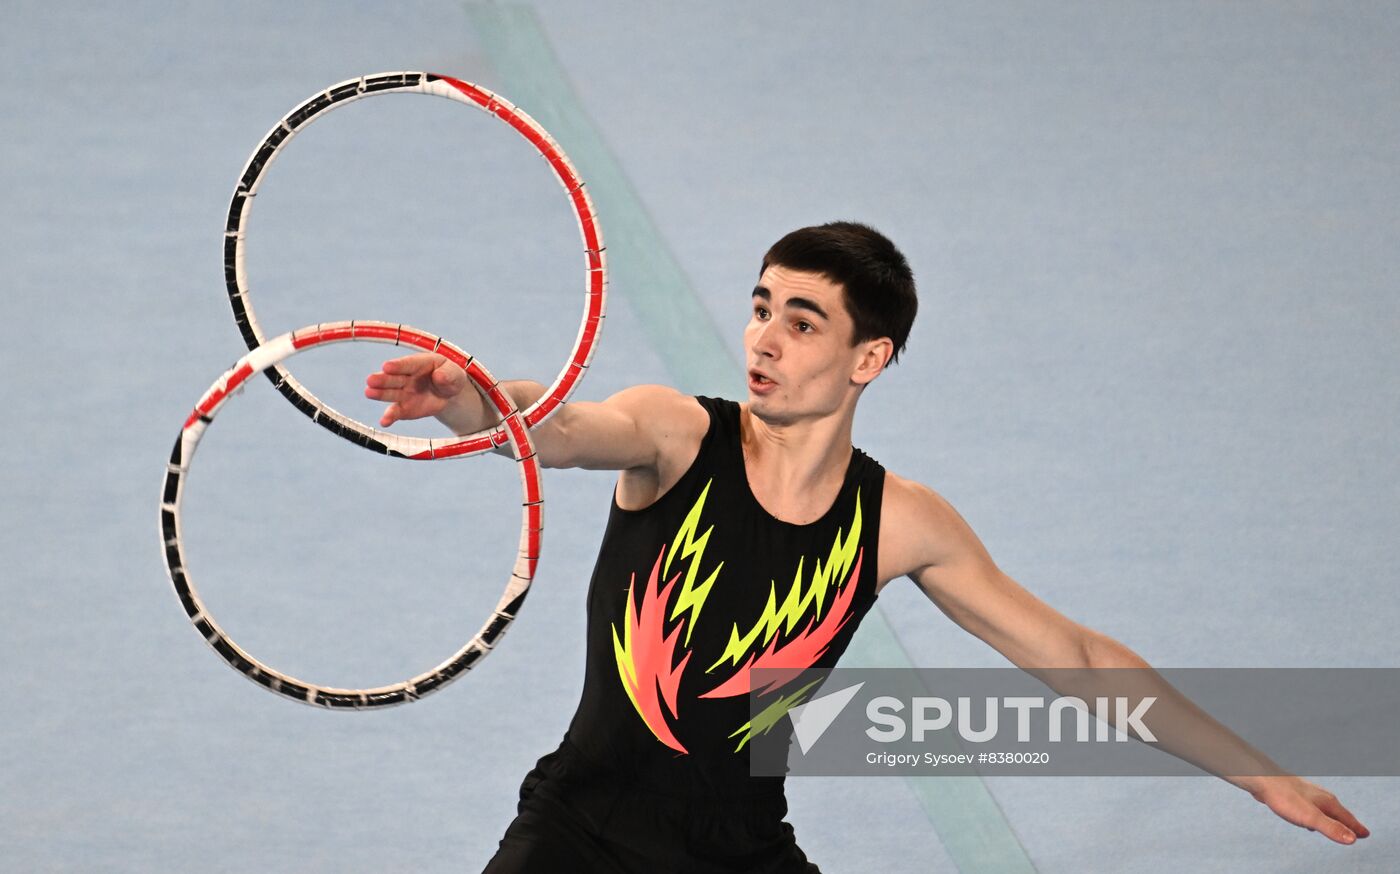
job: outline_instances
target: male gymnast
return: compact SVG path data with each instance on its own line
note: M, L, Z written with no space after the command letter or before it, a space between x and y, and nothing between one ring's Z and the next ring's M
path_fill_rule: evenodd
M908 576L948 617L1022 668L1149 668L1127 647L1060 614L1002 572L961 516L931 488L889 472L851 444L853 418L862 393L902 352L918 306L908 261L887 238L863 224L839 222L797 230L780 239L764 256L744 337L749 394L745 403L690 396L656 384L631 387L599 403L569 402L532 433L543 466L618 470L613 504L588 593L586 675L580 704L560 747L541 759L522 784L518 810L486 872L815 872L786 823L782 778L751 777L747 758L749 668L831 668L884 584ZM1288 821L1347 845L1370 833L1331 793L1303 779L1270 771L1272 763L1165 685L1154 708L1166 710L1189 735L1208 737L1267 776L1224 777ZM481 430L497 418L457 366L434 354L415 354L387 362L367 379L366 396L389 403L380 425L432 415L460 435ZM523 380L503 386L522 409L543 394L544 386ZM1190 749L1167 749L1190 759Z

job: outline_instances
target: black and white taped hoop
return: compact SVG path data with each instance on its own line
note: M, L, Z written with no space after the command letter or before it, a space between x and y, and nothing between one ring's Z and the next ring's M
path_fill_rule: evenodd
M586 298L582 321L573 348L562 370L538 401L520 413L527 429L541 423L571 395L591 360L604 318L606 291L606 262L603 240L593 207L582 181L562 149L538 123L508 101L477 85L441 75L421 72L394 72L359 77L333 86L302 103L274 126L246 163L229 207L224 240L224 265L227 290L238 327L250 351L266 341L250 301L244 265L244 238L253 200L266 171L283 148L303 127L332 109L374 94L415 93L444 97L479 108L510 126L537 150L565 190L578 223L584 247L586 278ZM455 439L398 438L335 411L318 399L281 366L274 363L266 372L278 390L305 414L338 435L377 452L419 459L433 459L474 453L507 443L504 425Z
M482 364L442 338L406 326L380 322L339 322L312 326L279 336L251 351L214 382L188 416L175 443L165 474L160 512L162 538L169 577L188 616L205 641L227 663L257 683L277 693L308 704L337 708L365 708L389 706L418 699L447 685L482 659L507 630L525 599L535 573L542 539L543 503L540 469L523 415ZM475 386L503 416L500 430L518 462L522 485L522 530L518 555L503 593L489 619L468 643L436 667L404 682L370 689L325 688L289 676L263 664L242 649L222 630L201 601L186 564L181 533L181 509L186 477L200 438L220 408L254 373L267 371L290 356L310 348L348 341L367 341L410 346L441 354L463 367ZM490 441L476 451L493 448Z

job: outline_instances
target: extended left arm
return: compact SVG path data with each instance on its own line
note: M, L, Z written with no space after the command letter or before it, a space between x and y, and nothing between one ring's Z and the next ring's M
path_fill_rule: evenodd
M986 642L1016 665L1048 683L1057 693L1091 701L1098 697L1111 697L1109 675L1090 670L1043 673L1043 669L1133 668L1134 696L1153 695L1153 726L1161 748L1231 782L1293 824L1316 831L1346 845L1370 833L1330 792L1304 779L1289 774L1186 698L1126 645L1066 618L999 569L971 528L946 501L926 487L896 479L886 490L886 511L900 520L887 544L882 537L882 566L896 573L906 573L935 604L958 625Z
M1133 697L1151 696L1156 699L1153 705L1153 727L1158 736L1154 745L1213 774L1246 791L1287 822L1321 833L1338 843L1350 844L1370 831L1328 790L1300 777L1288 773L1177 690L1136 653L1118 641L1086 628L1086 638L1081 648L1090 654L1084 667L1137 669L1130 673ZM1090 689L1068 692L1088 701L1104 694ZM1121 685L1117 680L1096 685ZM1103 675L1088 671L1090 677Z

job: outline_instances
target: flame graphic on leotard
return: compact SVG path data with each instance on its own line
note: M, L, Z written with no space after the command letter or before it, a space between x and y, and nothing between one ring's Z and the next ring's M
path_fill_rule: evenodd
M627 591L627 611L622 639L614 626L613 637L615 656L623 686L637 711L658 740L681 753L688 752L672 731L662 711L663 704L672 717L677 716L677 693L682 673L691 656L690 651L675 664L675 647L682 628L678 623L667 635L664 626L667 600L679 576L673 577L658 594L657 587L665 550L664 546L649 575L639 609L633 595L636 579L633 575Z
M689 611L689 621L686 625L685 644L689 643L690 636L707 596L724 564L720 562L702 583L697 586L695 581L699 575L700 566L713 526L706 529L704 533L697 536L701 515L712 480L710 480L685 518L675 538L678 548L670 552L666 558L663 574L669 573L672 560L678 556L683 559L691 559L685 575L685 579L671 612L671 619L676 619L685 611Z
M626 611L621 630L613 626L614 654L622 684L638 714L660 742L682 754L689 752L676 736L671 721L679 717L681 679L693 653L688 646L695 623L724 563L720 563L697 585L705 549L714 526L699 534L700 517L709 488L708 483L673 539L676 549L662 546L638 600L635 594L637 576L633 574L626 593ZM745 695L751 690L750 671L756 668L774 668L782 671L759 684L759 692L779 687L818 661L850 618L862 565L860 491L849 533L838 531L825 564L818 558L809 579L804 579L805 558L801 558L782 602L778 601L776 582L771 582L767 604L758 619L744 632L734 623L724 652L704 673L712 673L727 663L738 669L698 697L714 699ZM675 558L688 559L688 567L660 583ZM745 726L730 737L743 733L741 749L753 731L766 731L768 726ZM794 704L805 690L791 696ZM678 644L685 653L677 659ZM675 584L685 579L678 593ZM836 592L827 605L832 588Z
M858 490L854 516L849 533L845 537L838 531L825 565L818 559L809 583L804 586L802 558L784 600L778 604L776 583L771 583L768 601L759 619L742 636L737 623L732 628L729 642L723 654L706 672L712 672L727 661L735 665L748 653L748 658L738 672L699 697L716 698L747 694L750 690L749 671L754 668L782 669L782 674L770 677L760 684L760 691L781 685L818 661L850 617L863 557L863 549L859 544L861 529L861 504ZM823 617L822 610L829 588L837 587L837 594ZM807 623L796 635L792 630L810 613ZM780 629L785 639L779 640Z

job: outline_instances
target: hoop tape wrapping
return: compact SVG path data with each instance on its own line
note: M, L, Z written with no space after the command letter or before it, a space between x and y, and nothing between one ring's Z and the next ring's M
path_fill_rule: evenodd
M541 470L528 432L555 412L575 390L590 362L603 323L607 285L605 249L593 207L582 181L557 143L528 115L494 93L467 82L431 73L399 72L360 77L337 84L303 102L274 126L244 166L229 208L224 237L225 281L235 321L250 351L212 384L185 420L166 466L160 506L160 531L168 574L184 610L205 641L224 661L261 686L297 701L332 708L373 708L413 701L441 688L469 670L497 644L522 606L536 571L542 541L543 505ZM219 626L202 602L187 567L181 533L181 510L186 478L201 437L225 403L257 373L265 373L280 393L315 422L355 444L392 456L429 460L476 455L509 444L519 467L522 487L522 524L518 552L510 578L493 612L471 640L439 665L404 682L368 689L329 688L300 680L266 666L238 646ZM266 340L254 312L247 285L244 257L245 232L253 200L269 166L297 132L329 110L372 95L389 93L427 93L475 106L507 124L535 148L565 190L583 239L586 303L574 346L558 376L535 403L520 411L482 363L442 338L405 325L370 321L319 323ZM332 409L314 396L282 367L282 361L306 349L352 341L388 343L439 353L463 368L475 388L501 416L499 424L469 435L437 439L402 436L374 428Z
M562 369L540 399L523 411L522 418L528 428L541 423L569 398L590 363L605 315L606 289L606 257L602 234L584 183L561 148L546 131L525 112L489 90L464 81L432 73L402 72L371 75L341 82L308 99L273 126L244 167L230 203L224 234L224 267L226 287L235 320L249 350L266 340L253 308L245 266L245 235L255 197L269 167L291 139L309 123L335 108L373 95L397 93L430 94L473 106L500 120L521 136L542 156L566 193L582 238L585 272L584 310L573 348ZM276 387L297 408L334 433L375 451L423 460L479 452L485 440L498 447L506 442L500 427L450 440L402 437L388 441L382 431L331 410L279 365L266 371Z

